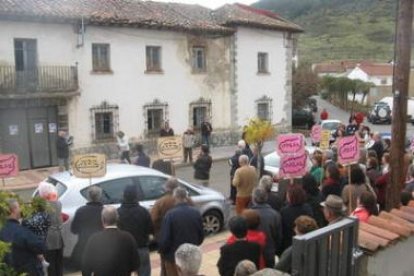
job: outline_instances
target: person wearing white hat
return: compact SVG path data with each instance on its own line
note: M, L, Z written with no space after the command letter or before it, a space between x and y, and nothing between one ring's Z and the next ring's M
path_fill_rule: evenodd
M343 202L342 198L336 195L328 195L328 196L325 201L321 203L321 206L324 207L323 210L324 216L326 220L327 220L329 225L333 224L342 220L345 216L346 207Z

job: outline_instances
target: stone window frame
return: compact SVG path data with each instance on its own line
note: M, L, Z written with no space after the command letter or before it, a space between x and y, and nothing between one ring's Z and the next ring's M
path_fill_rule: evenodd
M90 108L91 131L91 134L93 143L110 142L115 140L115 134L118 132L119 128L119 109L118 105L114 104L110 104L106 101L104 101L99 105L97 105ZM96 114L98 114L99 113L112 113L112 130L110 134L111 135L101 137L97 135L96 128Z
M195 126L194 123L194 108L201 107L205 107L206 109L207 118L211 123L212 115L212 103L211 99L206 99L202 97L200 97L200 98L194 101L189 104L189 126L193 128L194 131L198 131L200 130L200 126Z
M255 101L256 111L256 115L259 119L266 120L271 122L272 121L273 113L272 102L272 98L269 97L265 95L263 95L263 96ZM261 118L261 117L259 113L259 106L263 104L267 104L268 108L267 113L268 114L268 118Z
M146 137L149 137L158 136L161 128L159 129L148 130L148 110L155 109L162 109L163 111L163 116L162 121L160 125L160 127L162 127L164 122L168 121L169 113L169 106L167 102L163 102L156 98L151 102L147 103L143 106L143 113L145 128L144 133Z

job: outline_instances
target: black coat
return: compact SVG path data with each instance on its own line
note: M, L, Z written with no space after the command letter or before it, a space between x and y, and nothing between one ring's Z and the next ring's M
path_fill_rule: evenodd
M233 178L236 170L240 167L238 161L238 160L241 155L241 153L240 152L236 152L229 160L229 163L231 167L230 174L231 178Z
M292 239L294 235L294 222L299 216L304 215L309 216L313 218L313 212L311 207L306 203L298 205L288 205L282 208L281 212L282 222L283 242L282 247L283 251L292 245Z
M138 153L138 155L134 163L136 165L144 167L150 167L150 157L144 153Z
M133 237L130 233L114 228L108 228L91 236L85 248L82 265L82 276L115 276L130 276L131 272L136 271L139 266L139 261L136 243Z
M260 179L263 176L264 172L264 159L262 155L260 155L260 166L259 170L260 174ZM258 157L259 156L255 155L251 158L250 163L250 165L256 168L257 170L258 164Z
M229 245L228 244L221 247L220 252L220 257L217 264L218 269L221 276L233 276L236 267L239 262L243 260L249 260L253 262L258 269L259 265L259 260L261 252L260 245L256 243L245 241L247 240L239 240L234 243Z
M213 129L212 128L211 124L208 122L203 122L201 125L201 134L204 136L209 136L211 133Z
M91 235L102 230L103 228L102 224L101 215L103 207L102 203L89 202L84 206L80 207L75 213L74 218L71 225L71 232L78 235L78 241L74 249L72 254L73 260L79 268L81 264L81 260L85 246L87 242Z
M59 136L58 137L56 143L57 153L57 157L60 159L65 159L69 157L69 146L67 142L66 138Z
M210 171L212 164L212 157L208 155L204 154L200 156L199 156L193 166L194 168L194 178L196 179L203 180L207 180L209 179Z
M128 232L134 237L137 244L138 248L147 247L149 242L149 236L153 231L153 227L151 217L147 209L141 206L137 203L122 203L118 210L119 218L118 222L118 226L120 229Z

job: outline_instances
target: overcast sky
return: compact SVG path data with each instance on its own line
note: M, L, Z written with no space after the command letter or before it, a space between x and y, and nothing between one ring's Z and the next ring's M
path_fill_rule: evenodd
M238 3L249 5L253 3L259 1L257 0L155 0L153 1L162 2L175 2L191 4L197 4L202 5L206 7L214 9L219 7L225 4Z

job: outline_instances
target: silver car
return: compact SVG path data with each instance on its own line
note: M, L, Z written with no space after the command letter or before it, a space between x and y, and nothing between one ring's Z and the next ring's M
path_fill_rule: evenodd
M64 221L62 231L65 246L64 251L64 257L70 257L77 240L77 236L71 233L70 228L76 210L87 203L87 191L90 185L94 185L99 186L102 190L103 203L113 205L118 207L122 201L124 188L129 185L136 185L139 195L141 205L148 209L152 207L157 199L163 196L164 193L163 186L170 176L152 169L132 165L116 164L108 164L106 176L99 178L94 178L91 180L78 178L68 172L57 173L50 176L45 181L55 185L58 191L58 195L62 205L62 217ZM184 187L188 192L194 203L202 215L204 228L206 234L211 234L219 232L226 223L229 216L230 206L224 195L211 189L198 185L192 184L179 180L180 186Z

